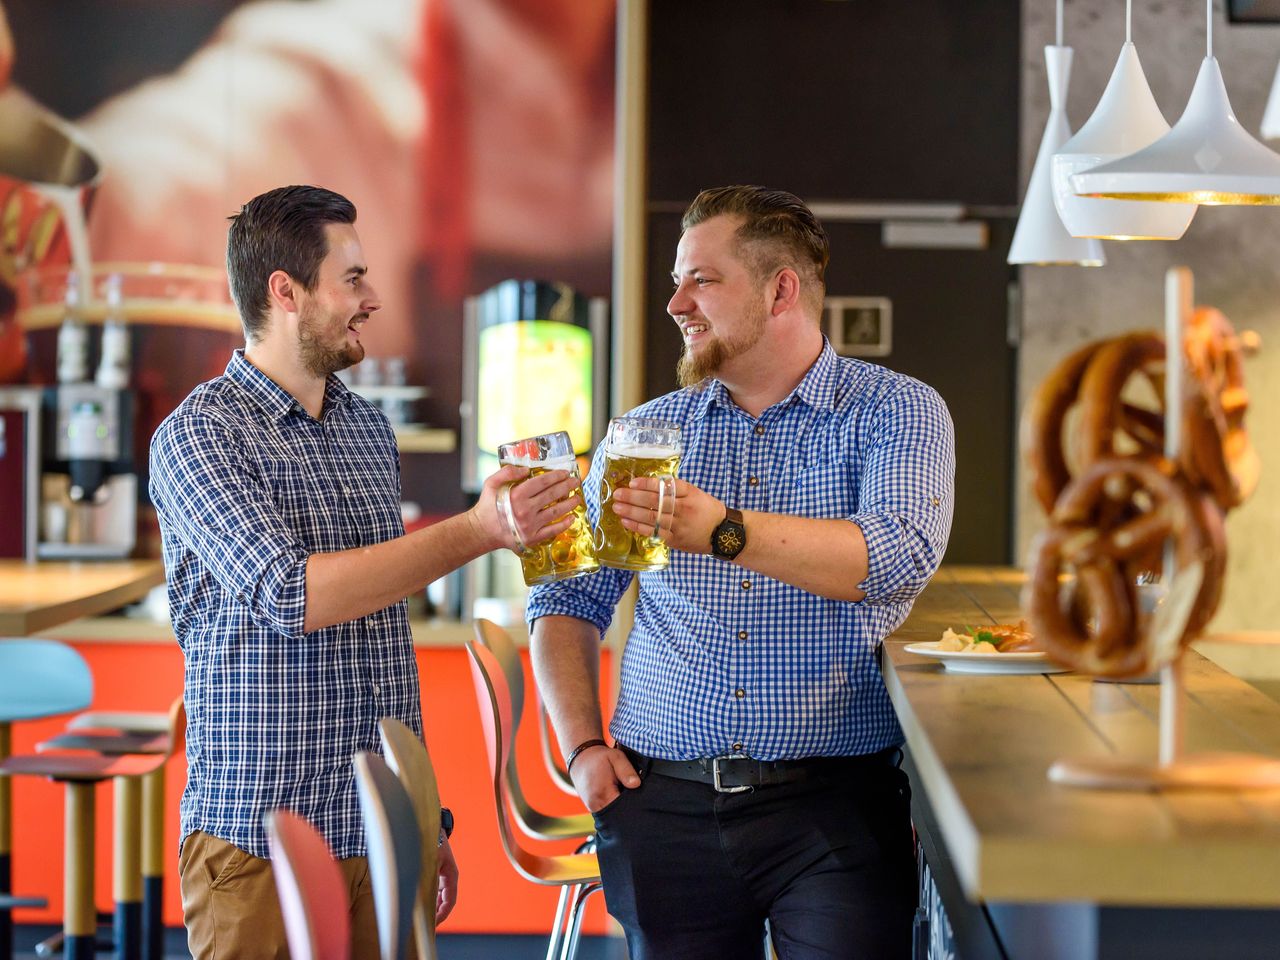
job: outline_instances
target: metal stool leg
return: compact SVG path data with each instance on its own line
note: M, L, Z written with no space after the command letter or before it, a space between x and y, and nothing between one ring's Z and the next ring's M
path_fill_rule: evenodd
M563 941L562 936L566 917L571 907L571 902L578 889L578 885L562 885L558 901L547 949L546 960L558 960Z
M95 783L69 781L65 784L66 826L64 877L64 956L69 960L90 960L94 959L97 919L94 904L94 895Z
M142 927L143 931L143 960L163 960L164 949L163 894L165 863L164 823L165 811L165 766L161 766L142 778L143 802L142 871L143 883Z
M603 888L600 882L589 882L580 888L572 910L568 931L561 960L576 960L580 939L580 929L586 901L591 894Z

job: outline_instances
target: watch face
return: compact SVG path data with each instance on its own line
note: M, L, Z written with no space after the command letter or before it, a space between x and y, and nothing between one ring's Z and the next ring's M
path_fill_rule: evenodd
M735 556L742 548L744 544L743 538L739 530L733 526L718 531L717 544L719 552Z

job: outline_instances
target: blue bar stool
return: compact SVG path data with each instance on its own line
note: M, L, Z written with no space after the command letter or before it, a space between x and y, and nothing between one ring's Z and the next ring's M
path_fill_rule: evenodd
M12 722L40 719L85 709L92 702L93 682L87 663L73 648L59 642L41 639L3 638L0 642L0 764L12 751ZM13 823L11 785L7 776L0 775L0 959L13 956L12 908L16 906L44 906L44 900L12 897L11 849Z

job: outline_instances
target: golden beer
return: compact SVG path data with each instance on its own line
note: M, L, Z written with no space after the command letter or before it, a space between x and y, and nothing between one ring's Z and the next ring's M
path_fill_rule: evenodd
M664 481L661 499L674 496L674 480L680 460L680 429L678 424L662 421L633 418L617 418L610 423L606 444L605 459L600 484L600 516L595 538L596 558L603 565L640 572L662 569L669 563L669 548L661 538L627 530L613 508L612 495L614 490L625 488L634 477L655 477Z
M594 551L593 535L583 502L580 497L572 512L574 519L571 525L551 540L535 545L529 545L521 556L521 564L524 581L528 586L594 573L600 569ZM516 465L530 468L530 478L554 470L565 470L577 478L578 468L567 433L561 433L500 445L498 458L503 465ZM543 455L552 455L555 459L544 459Z

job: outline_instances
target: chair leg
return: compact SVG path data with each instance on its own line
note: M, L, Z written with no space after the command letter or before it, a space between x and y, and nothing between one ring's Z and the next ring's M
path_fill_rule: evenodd
M547 949L546 960L558 960L561 946L563 942L562 934L571 899L577 893L578 885L562 885L561 888Z
M141 960L142 918L142 883L140 826L142 815L142 786L138 777L115 777L113 783L115 808L114 813L114 890L115 912L113 927L116 960Z
M11 779L7 776L0 776L0 898L12 893L11 859L12 818L11 809ZM0 907L0 958L6 960L13 956L13 934L11 909L7 905ZM11 725L7 722L0 722L0 763L11 754Z
M143 895L142 900L143 960L163 960L164 946L163 894L166 853L164 840L165 814L165 767L162 765L142 778L143 811L142 858Z
M561 960L576 960L580 939L580 930L586 901L591 894L602 889L602 884L596 880L581 886L573 906Z
M68 960L93 960L96 948L96 913L94 905L94 854L95 832L94 814L95 800L95 783L68 781L66 787L66 821L64 865L64 957Z

